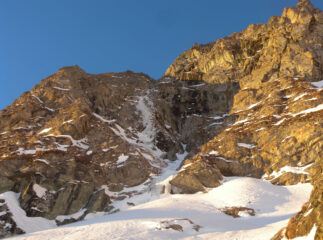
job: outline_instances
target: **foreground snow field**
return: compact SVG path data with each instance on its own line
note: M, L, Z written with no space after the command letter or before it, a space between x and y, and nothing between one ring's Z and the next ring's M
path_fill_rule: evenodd
M311 184L300 184L292 186L276 186L263 180L244 177L231 177L226 179L220 187L213 189L209 189L208 193L199 193L192 195L176 195L166 194L158 196L151 193L136 196L139 199L128 199L128 201L135 202L137 206L130 207L117 213L89 219L81 222L43 231L30 233L9 239L41 240L54 239L67 240L130 239L219 239L223 240L227 239L234 240L250 239L264 240L269 239L280 229L285 226L289 218L299 211L303 203L308 200L312 188ZM230 206L251 208L255 210L255 216L251 216L245 213L239 213L240 217L234 218L221 212L222 208ZM180 225L181 229L174 230L173 228Z

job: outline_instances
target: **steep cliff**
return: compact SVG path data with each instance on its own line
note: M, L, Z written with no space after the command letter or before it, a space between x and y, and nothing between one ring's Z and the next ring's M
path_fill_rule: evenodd
M184 164L185 170L178 174L171 182L175 192L191 193L203 190L210 185L209 174L207 170L211 169L219 175L217 184L220 184L221 176L251 176L269 180L274 184L280 184L287 185L310 181L315 187L310 200L299 214L290 220L289 226L274 238L279 239L285 236L291 238L308 234L313 226L317 226L316 239L323 239L322 218L322 205L323 127L322 123L323 105L322 83L323 75L323 13L319 9L315 9L309 1L299 1L298 6L286 8L281 17L272 17L267 24L251 25L246 30L228 37L206 45L196 45L178 57L166 72L164 76L171 76L183 80L200 79L212 84L217 83L238 82L241 90L234 96L234 100L230 115L236 117L236 122L208 142L201 146L199 153L185 160Z

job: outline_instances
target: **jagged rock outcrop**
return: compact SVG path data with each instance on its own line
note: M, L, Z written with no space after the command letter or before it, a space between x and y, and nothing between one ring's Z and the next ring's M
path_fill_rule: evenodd
M140 185L149 187L169 160L177 160L177 153L189 152L177 174L170 181L171 193L195 193L219 186L224 176L248 176L264 179L280 185L289 185L310 181L314 187L310 200L304 206L300 213L293 217L286 228L277 233L274 239L293 238L307 234L316 226L316 239L323 238L322 213L323 115L323 13L307 0L300 0L297 6L286 8L281 17L272 17L267 24L251 25L244 31L205 45L195 45L176 59L162 78L156 81L144 74L127 71L122 73L88 74L77 66L66 67L45 79L30 91L23 94L10 106L0 112L0 193L11 191L19 193L19 203L29 216L44 217L53 220L59 225L81 220L90 212L115 212L112 202L142 193L132 187ZM5 226L0 236L22 233L11 218L10 211L0 219L0 225ZM0 208L6 208L4 201L0 199ZM236 216L240 209L230 209Z
M313 227L317 226L316 239L321 239L323 230L322 217L322 190L320 186L322 182L323 152L323 124L322 120L323 100L322 86L323 72L323 12L314 8L310 1L299 1L298 6L286 8L281 17L272 17L267 24L252 25L240 33L235 33L231 36L206 45L196 45L178 57L166 72L164 76L170 76L183 80L199 79L209 83L217 83L238 82L241 90L234 96L234 100L230 115L236 117L236 122L209 141L201 146L199 152L193 156L185 160L181 171L170 181L176 192L189 193L206 190L214 180L207 181L202 177L204 169L211 169L211 176L217 178L219 185L222 176L250 176L269 180L274 184L288 185L311 181L314 187L311 199L300 213L292 219L286 229L274 238L279 239L284 237L291 238L308 234Z
M223 83L231 81L238 82L242 88L258 88L263 82L272 81L278 78L289 77L306 77L307 81L319 79L322 74L322 57L323 55L321 46L322 36L322 13L319 9L315 9L309 1L300 1L297 7L286 8L281 17L272 17L267 24L256 24L251 25L245 30L239 33L235 33L230 36L205 45L195 45L189 50L180 55L168 69L164 76L172 76L177 79L188 80L202 80L212 83Z

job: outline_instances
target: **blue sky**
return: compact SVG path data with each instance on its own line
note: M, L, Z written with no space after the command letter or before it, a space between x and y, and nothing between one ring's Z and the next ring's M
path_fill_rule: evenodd
M53 0L0 0L0 110L9 105L25 91L29 90L47 76L56 72L60 67L77 64L89 73L117 72L129 69L138 72L144 72L157 79L163 75L169 65L174 61L176 57L195 43L206 43L242 30L252 23L266 23L271 15L281 15L283 7L296 5L296 0L201 0ZM323 9L323 0L311 0L315 6Z

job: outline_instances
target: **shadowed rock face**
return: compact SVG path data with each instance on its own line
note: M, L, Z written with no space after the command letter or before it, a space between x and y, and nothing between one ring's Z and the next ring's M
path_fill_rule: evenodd
M139 185L148 186L153 184L152 178L168 165L165 159L176 160L178 153L189 152L178 172L170 182L172 193L194 193L219 186L224 176L249 176L269 180L274 184L289 185L310 181L314 187L310 200L304 206L301 212L291 219L287 227L277 234L273 239L293 238L307 234L315 224L317 228L316 239L323 238L322 220L323 92L320 82L323 78L323 14L308 1L303 0L295 7L286 8L281 17L272 17L267 24L251 25L244 31L205 45L195 45L176 59L162 78L156 81L144 74L131 72L98 74L88 74L76 66L66 67L45 79L30 91L23 94L10 106L0 112L0 193L10 191L20 193L19 201L28 216L39 216L55 220L58 225L83 219L88 213L100 211L115 212L110 203L141 193L130 188ZM8 211L6 219L1 219L0 224L11 223L0 234L4 236L23 232L14 225ZM56 217L75 213L85 209L78 217L62 220Z
M158 119L162 122L170 127L172 134L179 135L179 140L186 145L186 150L190 152L195 150L204 143L212 138L223 130L227 126L235 120L228 114L233 105L233 97L239 89L239 84L230 82L222 84L208 84L202 81L186 81L176 80L166 77L157 81L154 87L154 94L152 97L157 110Z

